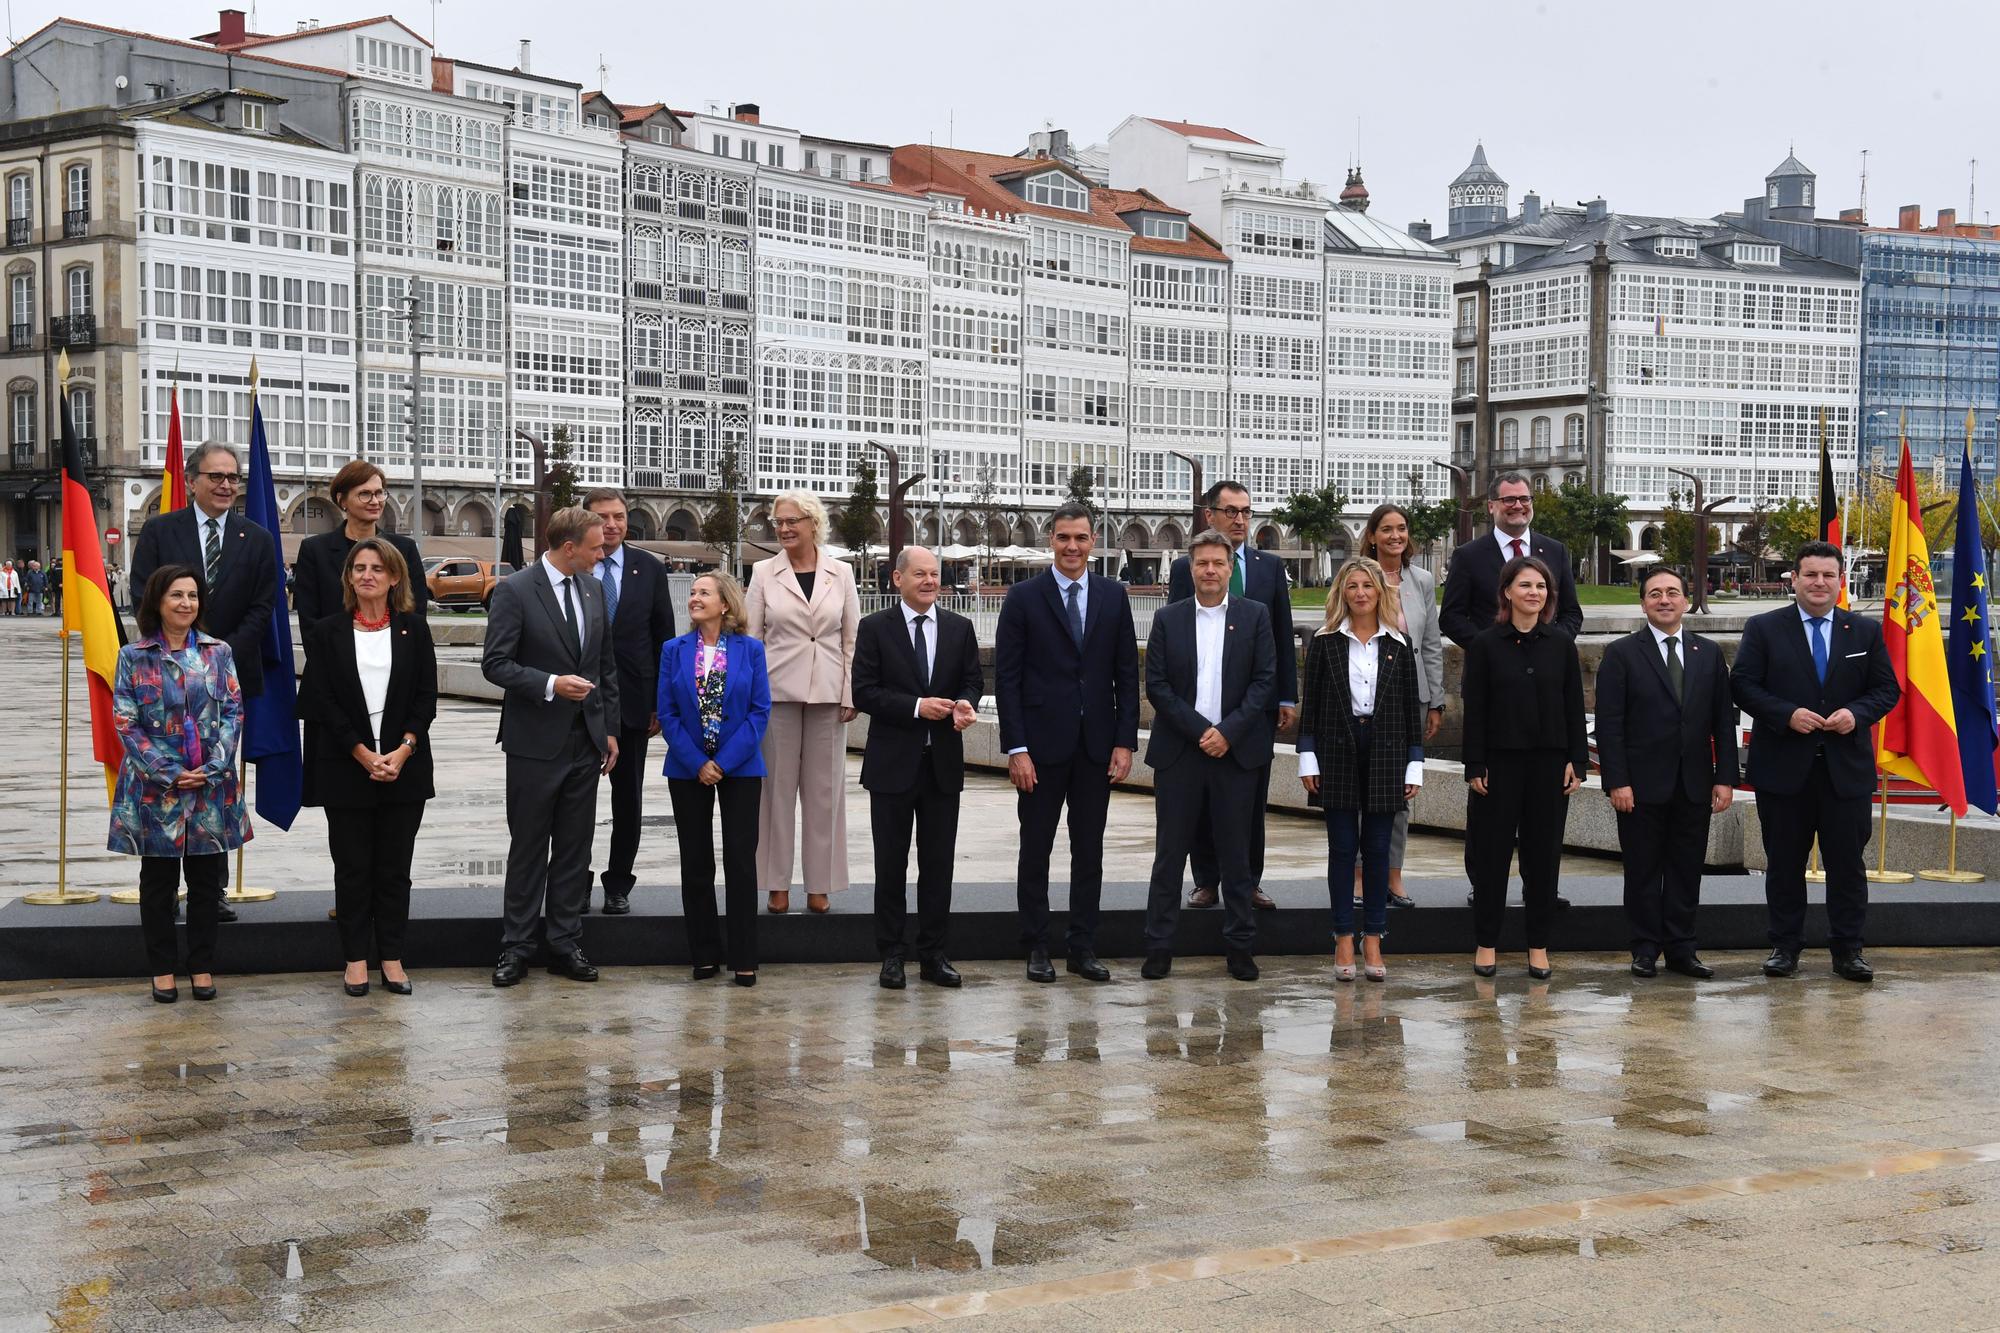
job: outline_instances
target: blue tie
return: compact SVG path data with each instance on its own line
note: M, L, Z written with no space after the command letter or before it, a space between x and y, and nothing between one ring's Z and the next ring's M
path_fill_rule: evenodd
M607 557L602 561L600 579L606 591L607 620L615 621L619 598L618 582L615 577L615 562Z
M1072 582L1066 590L1066 608L1069 631L1079 650L1083 642L1084 629L1079 599L1081 582Z
M1808 619L1812 629L1812 645L1814 661L1819 682L1823 685L1827 677L1828 665L1828 651L1824 633L1825 617Z

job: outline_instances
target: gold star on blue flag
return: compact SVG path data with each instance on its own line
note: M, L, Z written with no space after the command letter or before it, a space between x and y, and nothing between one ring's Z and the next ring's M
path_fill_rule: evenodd
M1996 780L1996 751L2000 751L2000 735L1989 663L1990 643L1984 553L1979 520L1980 500L1977 479L1968 449L1962 451L1960 485L1954 554L1952 601L1957 614L1951 625L1946 654L1965 794L1968 804L1992 814L2000 805L2000 780Z

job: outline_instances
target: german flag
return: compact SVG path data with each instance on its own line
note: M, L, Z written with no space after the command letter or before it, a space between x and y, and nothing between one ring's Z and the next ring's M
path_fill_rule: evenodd
M1843 527L1841 521L1838 495L1834 483L1827 433L1827 411L1822 407L1819 415L1820 435L1819 468L1819 527L1821 539L1844 551ZM1844 609L1850 605L1844 567L1845 561L1843 556L1843 577L1836 605Z
M62 525L63 631L80 633L87 679L94 755L104 767L108 799L113 789L123 753L113 711L113 691L119 651L124 642L123 629L112 603L94 505L87 485L87 475L67 398L69 364L66 351L59 358L57 370L62 462L61 495Z

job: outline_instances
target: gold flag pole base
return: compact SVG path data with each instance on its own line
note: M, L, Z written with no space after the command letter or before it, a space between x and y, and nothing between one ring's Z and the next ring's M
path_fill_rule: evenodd
M277 891L269 888L252 886L238 886L225 893L222 900L231 904L267 902L276 899Z
M136 889L126 889L113 892L107 896L112 903L122 905L138 905L142 900L141 890ZM187 895L184 885L178 890L177 898L184 901Z
M244 885L245 852L243 843L236 850L234 874L231 885L222 898L225 903L236 904L269 902L277 897L277 891L271 888ZM239 750L239 768L240 796L247 806L250 801L249 771L246 757Z
M1958 819L1955 812L1951 814L1948 847L1948 867L1943 870L1925 870L1919 872L1919 877L1927 881L1960 884L1969 884L1983 882L1985 877L1977 872L1958 870L1956 863Z
M1866 872L1866 878L1870 883L1906 884L1914 881L1915 877L1911 872L1886 869L1886 838L1888 827L1889 803L1888 776L1883 774L1880 783L1880 826L1877 838L1878 852L1878 866Z
M50 890L39 891L23 895L20 900L26 904L38 906L82 905L99 901L101 895L95 891L64 887Z
M1815 839L1809 858L1809 867L1804 877L1808 883L1825 883L1827 877L1825 871L1820 868L1817 843Z

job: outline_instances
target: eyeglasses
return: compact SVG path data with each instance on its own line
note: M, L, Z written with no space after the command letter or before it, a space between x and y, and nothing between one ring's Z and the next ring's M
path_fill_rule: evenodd
M1248 507L1222 506L1210 506L1210 512L1234 519L1246 519L1251 517L1253 510Z
M1520 496L1518 497L1501 497L1495 502L1504 507L1509 508L1532 507L1534 502L1531 496Z
M218 486L234 486L240 484L241 478L240 474L236 472L201 472L196 475Z
M366 489L354 491L349 494L349 498L364 501L377 501L386 499L386 491L379 488Z
M776 529L789 529L807 525L809 520L802 518L775 518L771 521Z

